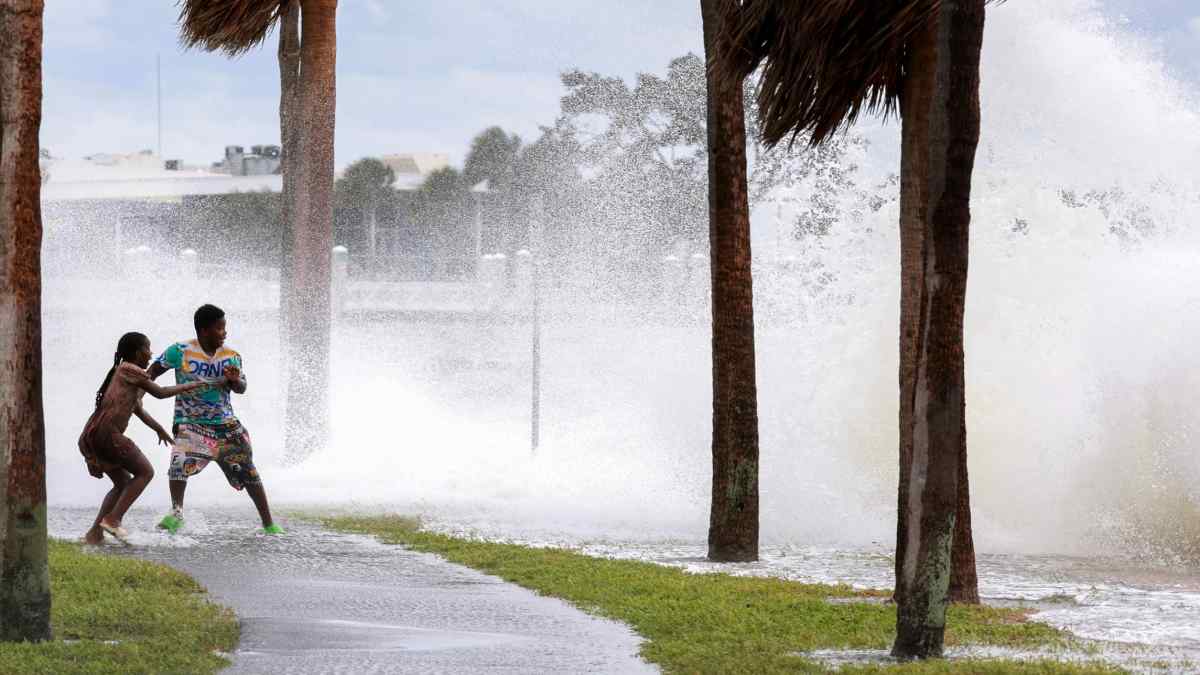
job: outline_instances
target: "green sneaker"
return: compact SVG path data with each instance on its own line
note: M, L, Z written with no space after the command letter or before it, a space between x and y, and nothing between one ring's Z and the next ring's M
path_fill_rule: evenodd
M182 518L170 513L162 519L158 524L158 528L168 531L171 534L176 534L183 524Z
M263 528L262 531L263 534L272 535L281 535L286 532L277 524L272 524Z

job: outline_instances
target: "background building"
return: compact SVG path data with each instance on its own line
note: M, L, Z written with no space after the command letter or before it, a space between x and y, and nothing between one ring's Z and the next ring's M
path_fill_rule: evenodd
M99 154L79 159L56 158L46 153L42 159L43 181L44 261L49 274L104 277L119 274L121 261L136 249L166 259L185 249L196 250L200 265L215 275L232 268L240 274L272 274L271 268L278 268L282 235L279 204L282 181L279 145L252 145L248 153L243 146L228 145L221 160L206 167L187 166L177 160L164 160L149 150L128 154ZM436 153L386 154L381 159L396 173L396 182L375 210L377 263L357 267L402 277L424 278L459 275L473 266L430 263L437 256L445 257L443 239L463 239L462 255L470 253L469 233L458 233L411 217L416 193L430 173L449 167L449 155ZM335 208L335 242L349 247L357 257L367 250L360 206L339 202ZM468 204L459 219L467 229L473 218Z

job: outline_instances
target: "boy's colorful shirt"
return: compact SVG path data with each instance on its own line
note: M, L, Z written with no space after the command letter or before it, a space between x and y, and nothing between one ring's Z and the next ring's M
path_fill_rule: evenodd
M230 392L226 387L220 386L224 379L224 369L231 364L243 369L242 357L237 351L227 346L222 346L211 356L205 353L196 340L174 343L160 355L156 362L168 370L174 370L177 385L200 381L213 383L218 386L186 392L175 397L175 424L221 425L237 420L232 408ZM245 382L244 368L240 378Z

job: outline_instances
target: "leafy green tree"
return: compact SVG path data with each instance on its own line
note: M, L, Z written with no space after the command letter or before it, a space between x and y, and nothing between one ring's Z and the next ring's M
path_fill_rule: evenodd
M431 172L422 184L411 202L411 234L417 241L426 242L427 247L421 256L426 264L426 273L433 278L444 278L465 273L473 245L469 229L469 185L461 172L451 166Z
M567 263L572 245L571 235L578 229L579 219L586 206L583 189L583 180L578 162L580 148L570 128L543 128L541 135L536 142L523 148L517 161L515 183L512 189L512 202L517 205L518 220L526 222L533 218L541 218L540 240L535 242L528 242L529 227L511 227L507 232L512 238L505 248L512 249L524 247L537 248L545 264L551 267L561 267ZM536 202L542 206L539 214L529 211Z
M373 265L377 259L377 242L378 212L381 205L389 200L394 192L392 186L396 179L394 171L381 160L374 158L363 158L349 165L335 185L336 201L340 206L354 208L361 214L361 240L365 245L369 265Z
M511 255L519 247L526 229L524 195L518 194L519 164L522 153L522 142L519 136L508 133L497 125L483 131L474 138L464 162L462 178L468 189L486 180L487 192L479 195L477 205L483 226L483 243L485 250L506 252Z
M705 149L705 85L703 60L691 53L670 62L666 77L640 73L633 87L620 78L574 70L561 75L568 93L562 100L562 122L572 127L580 144L580 157L592 183L599 187L600 207L607 225L614 231L626 255L637 258L666 249L677 238L701 241L707 230L707 159Z
M698 244L706 239L708 228L708 150L706 144L706 88L704 60L690 53L670 61L666 75L639 74L633 87L620 78L574 70L561 75L568 94L562 100L562 113L556 125L559 134L576 139L576 163L588 179L589 197L585 200L613 236L612 242L626 257L651 258L681 239ZM743 85L747 133L748 187L752 203L769 197L778 187L805 187L809 201L796 228L797 237L821 231L829 226L834 205L851 190L869 200L854 181L857 167L847 161L847 151L866 142L854 135L811 149L802 137L792 145L769 146L760 140L759 112L751 81Z
M498 126L493 126L483 131L474 138L465 160L462 175L467 184L472 186L486 179L493 189L503 189L514 182L517 159L523 143L518 135L508 133Z
M183 241L186 237L199 235L216 237L229 244L229 248L241 257L235 263L265 267L278 267L282 253L283 205L281 194L263 191L187 197L179 212L181 232L177 239Z

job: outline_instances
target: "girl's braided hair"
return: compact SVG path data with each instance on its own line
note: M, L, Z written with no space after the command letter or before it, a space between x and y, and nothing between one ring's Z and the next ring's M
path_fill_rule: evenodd
M121 336L113 356L113 363L95 397L95 404L98 409L118 366L123 361L132 360L143 345L148 343L148 339L144 334L137 332L128 332Z

